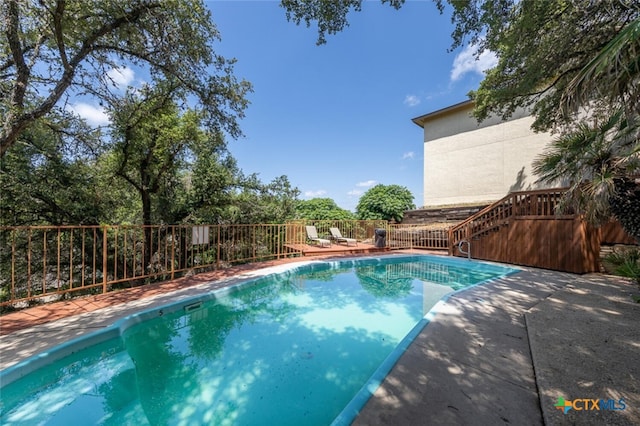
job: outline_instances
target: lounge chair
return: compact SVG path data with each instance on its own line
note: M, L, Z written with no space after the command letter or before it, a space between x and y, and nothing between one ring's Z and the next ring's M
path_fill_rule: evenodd
M331 245L331 241L326 239L319 238L316 227L314 226L306 226L307 237L311 245L312 244L318 244L322 247L330 247Z
M330 228L330 232L332 236L332 237L337 243L346 242L347 246L351 245L351 242L352 244L357 246L357 240L352 238L347 238L342 236L340 230L337 228Z

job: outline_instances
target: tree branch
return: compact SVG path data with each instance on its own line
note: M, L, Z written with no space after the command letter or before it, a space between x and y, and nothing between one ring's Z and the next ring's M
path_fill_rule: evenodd
M9 23L7 33L9 42L18 71L18 78L14 87L14 93L12 99L12 105L16 108L7 114L0 137L0 158L13 145L22 131L33 121L43 116L51 110L71 84L78 66L84 60L96 49L95 44L97 40L123 26L137 22L145 13L154 8L162 7L160 3L143 3L125 13L125 14L102 26L89 35L78 51L69 61L62 75L49 95L42 103L30 112L23 112L24 95L26 90L29 74L20 45L19 32L19 12L16 0L9 0L8 17L4 19Z
M60 57L64 69L67 70L69 69L69 64L66 52L64 40L62 30L62 19L64 14L65 6L65 0L59 0L56 5L55 11L53 14L54 34Z
M9 0L7 14L5 18L6 24L6 35L13 62L16 66L17 71L16 76L16 80L11 98L10 104L12 108L22 108L30 71L25 62L19 34L19 23L20 19L19 12L19 7L16 0ZM5 125L10 123L13 114L11 111L5 119Z

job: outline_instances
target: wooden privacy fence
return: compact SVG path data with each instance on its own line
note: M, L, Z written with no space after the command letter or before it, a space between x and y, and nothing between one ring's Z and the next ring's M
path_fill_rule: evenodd
M503 262L507 263L575 273L595 272L599 270L599 250L600 246L597 233L583 220L579 217L525 216L517 216L510 219L508 224L482 236L471 240L471 254L473 258Z
M629 245L634 245L638 242L624 230L619 221L612 220L600 226L600 240L601 244L612 245L618 244Z
M600 242L634 241L621 230L619 223L608 224L601 229L591 226L578 215L572 214L560 215L554 213L566 189L542 190L510 193L502 199L487 207L449 230L450 245L450 254L467 256L460 249L459 242L465 242L462 247L466 253L470 245L471 257L481 259L576 273L599 272Z

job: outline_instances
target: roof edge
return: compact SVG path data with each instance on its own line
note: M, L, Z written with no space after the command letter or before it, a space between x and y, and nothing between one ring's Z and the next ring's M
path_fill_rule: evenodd
M457 111L474 105L474 100L469 99L429 113L411 119L415 124L422 128L424 128L425 123L433 119L442 115Z

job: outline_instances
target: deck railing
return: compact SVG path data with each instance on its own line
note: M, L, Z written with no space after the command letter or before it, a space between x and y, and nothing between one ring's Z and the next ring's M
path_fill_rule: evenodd
M387 245L391 248L448 248L447 231L442 229L431 230L419 225L391 225L383 220L349 221L326 221L297 221L284 224L224 225L44 226L16 227L0 227L0 307L25 307L32 301L46 302L77 295L105 293L120 288L173 279L188 273L225 268L233 265L302 255L302 248L307 242L306 225L315 225L321 238L330 236L329 228L337 227L344 238L354 238L360 242L374 243L375 230L381 228L387 231Z
M121 286L130 286L176 278L186 272L225 268L234 264L254 262L300 255L299 251L286 246L287 224L262 224L258 225L168 225L146 226L66 226L0 227L0 306L25 304L32 300L47 301L56 300L68 294L104 293Z
M417 249L440 250L448 250L449 246L449 237L448 226L443 225L439 226L415 224L391 224L388 226L387 243L391 249Z
M315 225L320 238L330 238L329 228L336 227L341 231L341 235L346 238L355 238L358 242L375 244L375 229L382 229L386 230L386 246L392 249L425 249L448 250L448 226L434 226L415 224L393 224L383 220L335 221L302 220L290 223L291 227L287 229L292 233L286 237L288 241L294 241L298 244L304 244L307 239L305 225Z
M387 229L388 224L386 220L298 220L287 223L287 243L300 245L307 243L307 234L305 226L310 225L315 226L320 238L330 239L331 235L330 228L334 227L339 229L341 234L345 238L353 238L360 242L372 242L375 230L378 228Z
M566 190L565 188L519 192L513 192L483 209L462 222L449 229L450 250L461 241L474 239L498 229L503 226L508 225L510 219L515 216L556 216L556 210Z

